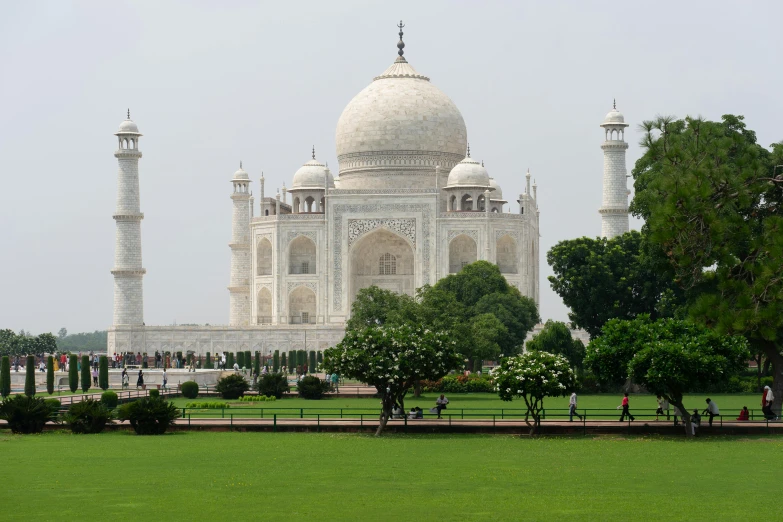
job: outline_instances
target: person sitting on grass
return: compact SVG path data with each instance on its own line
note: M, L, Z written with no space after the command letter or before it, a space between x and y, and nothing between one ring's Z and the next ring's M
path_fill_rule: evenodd
M418 406L414 409L416 409L416 419L423 419L423 410L419 407Z
M748 406L744 406L740 413L738 418L735 420L742 421L749 421L749 411L747 407Z
M408 415L409 419L413 420L417 418L417 412L416 407L412 407Z
M399 404L395 403L393 407L392 414L392 418L395 419L399 419L403 417L403 411Z

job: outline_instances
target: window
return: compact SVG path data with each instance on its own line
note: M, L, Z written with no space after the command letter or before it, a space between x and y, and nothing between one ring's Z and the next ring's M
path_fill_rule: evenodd
M461 264L461 268L463 268L469 264L467 261L462 261Z
M304 274L309 274L309 262L306 261L301 263L301 273Z
M386 253L380 257L379 262L379 275L396 275L396 257L390 254L391 253Z
M309 324L309 312L302 312L302 323L305 324Z

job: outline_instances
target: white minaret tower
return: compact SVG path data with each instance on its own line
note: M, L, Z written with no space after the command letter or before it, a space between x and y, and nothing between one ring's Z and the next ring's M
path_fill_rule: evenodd
M234 173L232 181L233 191L231 198L233 203L232 226L232 239L229 245L231 249L231 269L229 290L230 294L230 309L229 326L245 326L250 324L250 277L251 269L249 224L250 220L249 189L250 179L247 173L242 169L242 165L240 161L240 168Z
M113 218L116 224L115 261L111 272L114 277L114 294L113 325L143 325L143 276L146 271L142 266L142 256L140 223L143 218L140 207L138 162L142 155L138 148L140 135L137 125L130 118L129 109L127 119L122 122L116 135L118 139L118 148L114 154L119 162L116 208Z
M598 210L602 218L602 236L610 239L627 232L629 228L627 176L626 172L626 152L628 145L624 140L624 129L629 126L624 121L624 117L616 108L616 103L613 103L613 108L607 115L604 121L600 126L605 129L605 141L601 146L604 153L603 194L602 207Z

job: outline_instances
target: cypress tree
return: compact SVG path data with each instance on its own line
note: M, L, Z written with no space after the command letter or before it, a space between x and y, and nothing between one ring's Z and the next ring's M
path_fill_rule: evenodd
M302 372L305 373L307 372L307 359L306 350L298 350L297 359L297 364L302 367Z
M87 392L90 388L91 384L91 377L90 372L89 357L83 354L81 362L81 387L83 392Z
M227 352L226 357L226 365L228 369L233 369L234 361L234 353L232 352Z
M99 386L103 391L108 390L109 384L108 360L107 356L100 356L99 363Z
M323 363L323 355L321 351L319 350L317 353L317 364L320 365Z
M253 366L253 360L251 354L249 350L244 352L245 367L246 366L250 370Z
M259 376L260 374L261 359L261 355L259 351L256 351L255 354L254 367L254 371L255 375Z
M146 352L144 353L142 353L142 368L146 369L147 367L148 369L148 357Z
M280 368L280 354L279 350L275 350L273 356L273 369L274 373L278 372Z
M78 388L78 365L77 356L73 354L69 355L69 388L72 393L75 393Z
M316 371L316 355L315 351L310 351L309 354L309 372L311 373L315 373Z
M25 377L25 381L24 394L29 397L33 397L36 391L35 382L35 356L29 354L26 359L26 363L25 370L26 374Z
M240 369L244 367L245 367L244 355L244 351L241 351L237 352L237 363Z
M47 360L47 376L46 380L47 392L49 395L53 394L54 388L54 358L50 355Z
M10 360L9 356L3 356L0 365L0 394L4 398L10 395L10 384L11 380L10 375Z
M281 358L281 367L286 367L287 370L287 356L285 352L283 352Z
M213 368L210 351L206 353L206 357L205 368L207 369L211 369Z

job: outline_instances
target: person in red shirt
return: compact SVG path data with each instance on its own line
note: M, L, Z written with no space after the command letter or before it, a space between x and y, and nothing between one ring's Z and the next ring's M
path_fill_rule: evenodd
M742 421L748 421L749 419L749 411L747 407L748 406L744 406L740 413L739 417L735 420Z
M624 396L622 400L622 412L619 421L622 422L626 416L632 421L636 419L629 413L629 400L628 393L624 393Z

